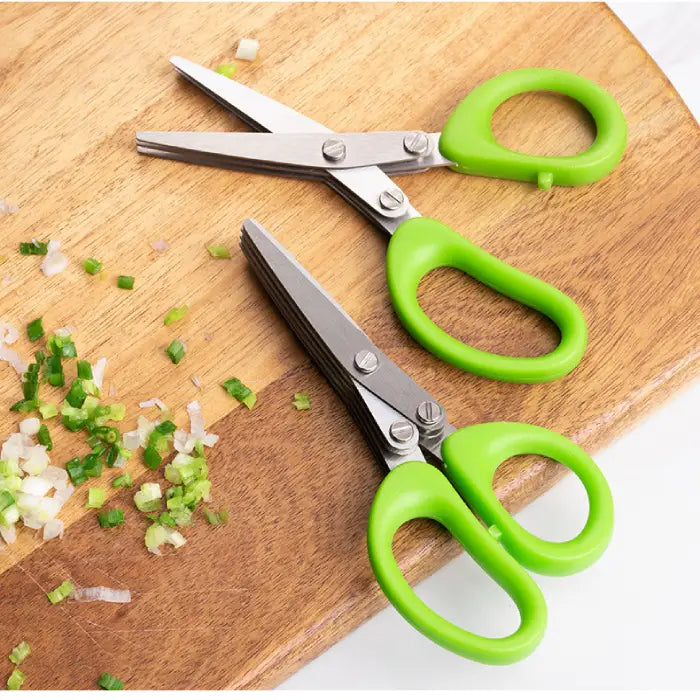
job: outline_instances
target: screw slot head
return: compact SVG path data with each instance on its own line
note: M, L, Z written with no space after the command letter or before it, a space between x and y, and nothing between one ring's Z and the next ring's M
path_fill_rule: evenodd
M358 371L364 374L370 374L378 368L379 364L377 356L372 352L368 350L360 350L355 355L354 360L354 364Z
M429 426L437 424L441 419L443 415L442 407L436 402L432 401L424 401L419 404L416 413L417 417L422 424Z
M407 420L403 419L392 422L389 432L392 439L399 443L403 444L408 442L414 437L415 429L414 424Z
M427 134L421 131L417 131L407 134L404 138L403 143L404 149L409 153L418 156L425 156L431 149L430 141Z
M405 198L403 192L397 188L383 191L379 196L379 202L382 208L392 211L401 207Z
M337 162L343 160L346 155L346 148L345 143L341 140L336 138L332 138L325 141L322 146L322 153L325 158L330 161Z

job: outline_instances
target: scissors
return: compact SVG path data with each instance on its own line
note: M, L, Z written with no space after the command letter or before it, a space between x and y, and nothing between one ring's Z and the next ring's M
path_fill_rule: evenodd
M618 105L609 93L585 78L565 71L540 68L521 69L502 74L478 86L457 106L441 134L412 131L337 134L288 107L252 89L184 58L172 57L171 62L179 73L256 130L273 133L137 132L137 150L143 154L208 165L322 180L390 236L386 267L388 287L395 311L407 331L432 354L466 371L491 378L514 382L544 382L564 376L578 364L587 344L587 329L582 313L572 299L548 283L527 274L494 257L437 220L421 216L387 174L405 174L443 166L462 173L537 182L540 187L587 184L606 176L621 159L626 143L626 123ZM437 267L455 267L498 292L547 316L560 328L560 343L552 352L538 357L515 357L482 351L450 336L426 315L416 300L420 279ZM497 107L513 95L534 90L552 90L575 98L592 114L598 133L591 147L575 156L544 157L511 151L497 143L491 131L491 119Z
M483 663L506 664L520 660L533 651L544 634L547 615L543 595L525 568L546 575L569 575L588 567L601 556L611 537L613 522L612 496L603 474L583 449L561 435L541 427L515 422L490 422L457 429L447 422L443 406L380 351L321 285L257 222L245 219L239 243L252 268L279 311L337 393L343 399L379 461L390 470L377 491L370 510L367 535L369 559L379 585L390 602L406 620L431 640L458 654ZM416 518L436 519L456 537L477 564L508 593L520 611L520 626L513 634L498 639L473 634L440 616L419 599L404 578L394 558L391 541L402 524ZM541 454L567 465L583 482L589 501L589 518L579 535L567 542L547 542L526 531L503 508L492 489L492 478L499 463L519 454ZM425 461L443 467L444 473Z

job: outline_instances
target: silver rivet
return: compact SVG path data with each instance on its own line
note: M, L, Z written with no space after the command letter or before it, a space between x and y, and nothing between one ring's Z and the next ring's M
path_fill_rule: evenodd
M346 146L342 140L336 138L332 138L325 141L322 146L322 155L328 160L336 162L343 160L346 155Z
M379 197L379 202L382 208L389 210L396 210L404 203L404 195L402 191L396 187L392 189L383 191Z
M430 149L430 141L426 133L417 130L406 135L403 142L404 148L408 153L419 156L426 155Z
M377 356L372 352L368 350L360 350L355 354L354 361L355 367L364 374L369 374L373 372L377 369L379 364Z
M434 425L439 422L442 417L443 413L441 406L437 402L431 401L424 401L419 404L416 412L418 419L425 425Z
M396 442L403 443L409 442L414 436L415 429L413 423L403 418L392 423L389 430L391 436Z

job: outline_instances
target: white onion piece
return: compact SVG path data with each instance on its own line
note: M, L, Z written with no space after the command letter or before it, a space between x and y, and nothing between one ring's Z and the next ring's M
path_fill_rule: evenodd
M196 441L195 436L189 434L185 431L181 429L177 429L174 434L174 448L178 453L189 454L193 451Z
M66 470L55 466L50 465L38 476L50 482L54 488L58 489L67 486L68 474Z
M146 447L148 443L148 439L156 424L145 417L146 416L139 415L137 419L137 430L140 441L140 446Z
M12 545L16 540L16 530L14 524L9 526L0 526L0 534L6 543Z
M186 544L186 538L179 532L171 528L167 528L167 538L166 542L172 545L176 549Z
M48 467L49 461L49 457L46 451L46 446L42 445L33 445L30 447L25 447L23 456L25 460L19 465L27 474L34 475L38 475Z
M43 540L48 540L56 538L62 539L65 529L63 521L59 519L53 519L48 521L44 527L43 534Z
M38 432L41 424L39 418L34 417L30 417L21 421L19 424L20 433L27 435L36 435Z
M24 456L25 448L23 437L21 433L13 433L3 445L0 451L0 459L5 460L10 460L19 461Z
M134 450L141 446L141 438L138 430L133 430L123 434L122 439L123 444L126 449L130 450Z
M17 213L19 209L18 205L8 200L0 200L0 215L10 214Z
M99 359L96 363L92 365L93 382L99 391L101 391L103 383L104 375L107 359L103 357Z
M124 466L128 461L127 458L123 457L122 455L118 455L115 461L113 466L116 468L120 468Z
M1 343L0 344L0 359L9 363L20 376L27 371L28 365L15 350Z
M60 241L50 240L47 247L47 253L42 262L40 267L45 276L51 276L63 272L67 267L69 263L68 259L60 250Z
M75 490L75 487L70 483L63 486L57 487L54 494L53 498L61 507L68 500Z
M50 481L39 476L27 476L22 481L20 489L22 493L41 497L46 495L53 485Z
M112 397L117 395L117 391L115 385L111 383L110 382L108 395Z
M139 408L151 408L156 406L162 411L168 411L168 407L159 397L154 397L150 399L139 403Z
M112 589L100 586L99 587L77 588L69 595L70 599L80 602L92 602L101 601L115 603L131 603L131 594L129 590Z
M192 383L199 389L201 389L201 383L198 377L194 375L191 378Z
M59 328L54 331L54 335L65 338L71 336L76 330L73 326L63 327Z
M14 327L9 324L0 321L0 342L6 345L10 345L17 341L19 337L19 331Z
M190 421L190 432L199 439L201 440L205 433L205 429L202 409L198 401L195 400L187 404L186 408Z
M219 441L219 436L215 434L207 433L200 441L204 447L212 447Z
M13 283L14 279L13 275L9 274L3 277L1 282L3 287L4 286L8 286Z
M259 41L253 39L241 38L239 41L235 57L237 59L252 61L256 58L259 47Z
M162 253L168 250L170 246L165 240L160 239L149 244L156 253Z
M28 514L23 517L23 522L25 526L31 529L37 530L41 529L44 525L44 523L32 514Z

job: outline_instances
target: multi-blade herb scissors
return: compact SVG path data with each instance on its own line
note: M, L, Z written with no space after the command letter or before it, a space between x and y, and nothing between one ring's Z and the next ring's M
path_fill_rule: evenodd
M441 134L410 131L338 134L261 93L186 59L174 57L170 60L178 72L256 130L270 133L139 132L136 139L139 153L203 164L323 180L391 237L387 255L387 281L393 305L403 325L417 341L438 357L468 371L491 378L517 382L539 382L557 379L576 367L587 345L586 325L582 313L572 299L554 287L499 260L435 219L422 217L388 175L423 171L432 167L447 167L461 173L537 182L539 186L588 184L607 175L621 159L626 143L626 122L612 95L583 77L563 71L539 68L521 69L502 74L478 86L457 106ZM482 351L448 335L423 312L417 300L418 284L427 273L438 267L455 267L501 293L548 316L560 328L560 344L550 353L537 357L514 357ZM533 90L551 90L578 100L591 114L598 129L594 143L584 152L571 156L534 156L509 150L497 143L491 131L491 119L498 106L513 95Z
M453 652L484 663L501 664L513 663L531 653L543 637L547 616L544 598L525 568L546 575L569 575L584 569L599 558L610 540L613 523L613 503L605 477L584 450L563 436L541 427L515 422L491 422L457 429L448 423L442 405L381 352L321 286L265 229L250 219L242 227L241 246L259 280L286 321L350 411L379 460L391 470L378 489L370 511L367 538L370 561L379 585L395 608L424 635ZM396 532L408 520L430 517L448 528L479 566L507 592L520 610L520 626L513 634L498 639L473 634L444 619L421 601L404 578L392 552L392 542ZM491 485L497 465L520 453L547 456L568 466L583 482L589 501L588 519L580 534L568 542L548 542L524 530L499 502ZM443 468L444 473L426 463L426 459Z

